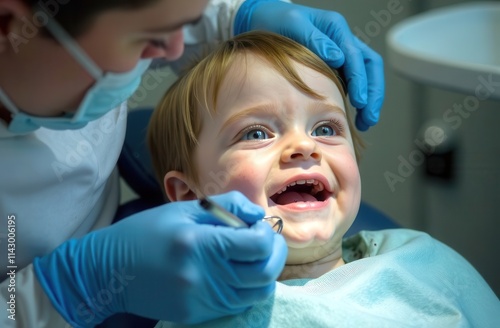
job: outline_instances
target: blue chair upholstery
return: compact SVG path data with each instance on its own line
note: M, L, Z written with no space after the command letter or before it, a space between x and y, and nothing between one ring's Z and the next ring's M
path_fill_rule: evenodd
M126 182L137 194L139 198L131 201L120 206L116 215L115 221L133 214L140 211L165 203L161 188L155 177L148 148L146 142L146 134L148 124L153 108L145 108L131 111L128 116L127 129L124 146L118 162L118 166L121 176ZM379 230L399 227L396 223L386 215L362 200L359 212L356 219L346 235L347 236L351 235L361 230Z
M146 137L148 125L153 109L148 108L130 111L127 120L127 127L124 145L118 162L118 166L121 176L127 183L137 194L141 198L155 200L161 200L162 196L162 190L155 176L152 163L147 144Z

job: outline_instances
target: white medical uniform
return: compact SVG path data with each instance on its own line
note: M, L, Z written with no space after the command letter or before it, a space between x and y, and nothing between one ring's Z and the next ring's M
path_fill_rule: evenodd
M59 245L70 238L81 237L90 231L110 224L119 204L119 189L118 176L115 168L124 140L126 125L127 105L123 104L101 118L78 130L56 131L42 128L25 135L14 135L8 132L4 123L0 120L0 261L1 279L6 279L5 274L11 270L8 266L15 266L15 321L8 318L9 312L4 309L12 293L12 282L9 277L0 284L0 301L2 309L0 327L63 327L67 325L51 304L35 278L31 263L35 257L50 253ZM200 24L185 27L186 54L182 58L190 58L190 52L214 42L227 39L232 36L235 16L242 0L215 0L210 2ZM15 262L8 263L8 218L14 218L15 226Z

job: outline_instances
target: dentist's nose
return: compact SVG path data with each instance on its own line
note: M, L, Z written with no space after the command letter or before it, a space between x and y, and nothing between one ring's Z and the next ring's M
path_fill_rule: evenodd
M309 136L305 134L298 133L294 133L294 135L290 137L290 142L286 146L282 153L281 157L281 161L285 163L292 162L298 160L303 160L301 161L312 159L319 162L322 158L322 154L315 141Z
M180 58L182 55L184 51L184 37L182 28L177 31L173 33L170 36L168 41L167 42L167 47L164 56L165 59L169 61L173 61Z

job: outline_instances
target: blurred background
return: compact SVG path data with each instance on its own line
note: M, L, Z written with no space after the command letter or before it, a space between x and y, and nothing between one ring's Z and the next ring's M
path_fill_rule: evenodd
M500 101L481 100L477 109L461 120L460 124L452 126L444 114L457 106L463 105L468 95L415 82L395 72L388 61L386 37L389 30L397 23L417 14L434 9L473 1L447 0L361 0L341 1L295 0L295 3L339 12L346 18L353 32L383 57L385 61L386 95L379 125L362 134L367 145L360 166L363 187L362 198L392 218L403 227L425 231L462 254L482 275L498 295L500 295L500 247L496 238L500 228L500 211L496 207L500 202L500 136L498 132L500 121ZM160 87L153 88L140 88L130 101L131 108L155 106L175 76L166 68L152 76ZM443 153L425 157L421 155L421 130L431 121L449 133L449 143ZM122 201L133 199L136 195L122 182ZM500 48L500 37L496 37L498 48Z

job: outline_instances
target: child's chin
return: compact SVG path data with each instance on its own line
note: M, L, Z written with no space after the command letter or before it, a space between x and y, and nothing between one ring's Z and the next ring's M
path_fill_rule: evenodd
M304 234L303 232L299 234L295 233L289 233L289 231L284 231L283 235L289 248L294 249L300 250L305 249L312 246L320 246L331 240L333 235L333 231L329 233L326 229L320 230L316 231L308 231Z
M327 208L321 215L315 215L309 216L302 212L300 220L297 215L292 218L289 216L284 219L284 225L282 234L285 238L289 248L302 249L313 247L321 247L324 245L332 245L332 243L341 243L343 237L352 223L353 219L340 214L334 215L332 210Z

